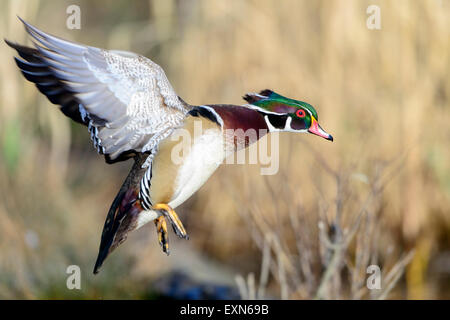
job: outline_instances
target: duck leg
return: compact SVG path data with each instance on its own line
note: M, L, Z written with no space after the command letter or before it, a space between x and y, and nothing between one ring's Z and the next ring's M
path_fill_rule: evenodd
M158 235L158 240L162 248L163 252L169 255L168 243L168 239L167 224L165 219L164 216L160 216L154 220Z
M174 231L179 238L190 239L181 221L175 211L168 204L160 203L153 206L151 210L159 211L163 214L155 220L155 224L157 228L158 234L158 238L160 243L163 248L163 251L168 254L168 240L166 218L168 219L171 224Z

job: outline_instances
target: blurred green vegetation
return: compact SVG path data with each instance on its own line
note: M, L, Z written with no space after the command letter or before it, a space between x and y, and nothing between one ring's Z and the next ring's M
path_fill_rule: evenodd
M333 170L351 172L360 177L373 177L379 164L400 161L401 165L383 190L381 207L377 210L382 226L377 238L380 261L389 260L388 243L400 254L415 247L416 253L394 296L400 298L450 298L449 275L448 267L450 219L450 77L450 3L446 1L375 1L381 8L382 30L368 30L366 9L373 1L278 1L270 0L236 1L203 0L107 1L1 1L1 37L30 44L16 14L51 34L102 48L128 50L143 54L162 66L178 94L191 104L224 103L243 104L242 94L270 88L290 97L310 102L319 111L322 126L336 138L333 144L309 135L281 134L279 175L262 177L257 165L223 166L195 196L178 210L191 236L188 247L240 273L258 272L262 255L252 242L251 233L239 212L249 210L271 221L275 230L290 225L288 211L300 199L313 237L317 236L316 216L321 209L330 220L335 213L331 206L336 200L336 188L313 154L321 154ZM107 165L90 144L87 129L69 121L19 74L12 58L14 52L3 43L0 51L0 298L107 298L153 298L151 282L167 270L190 267L172 255L182 254L181 243L171 234L171 257L162 256L152 225L141 229L110 257L98 277L91 274L106 213L131 164ZM66 267L73 263L82 268L82 290L76 292L65 289ZM82 18L81 30L66 29L66 7L72 4L80 5ZM358 202L366 190L363 183L350 183L353 200ZM268 289L278 293L277 284L272 278ZM305 298L303 294L293 293L289 298ZM284 239L289 247L293 245L293 237ZM246 196L236 200L235 190Z

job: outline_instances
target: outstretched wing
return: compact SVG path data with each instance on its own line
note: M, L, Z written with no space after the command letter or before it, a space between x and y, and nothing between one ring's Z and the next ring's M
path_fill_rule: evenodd
M88 125L93 141L99 152L105 155L108 162L113 162L132 152L143 152L150 151L176 127L180 125L190 107L180 99L174 91L161 67L145 57L130 52L106 50L74 43L45 33L21 20L34 41L35 49L8 43L16 49L24 60L16 58L16 62L26 78L35 83L42 92L54 103L60 104L64 113L73 119Z

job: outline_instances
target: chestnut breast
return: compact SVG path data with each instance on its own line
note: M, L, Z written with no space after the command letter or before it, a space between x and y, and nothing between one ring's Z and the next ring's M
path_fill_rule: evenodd
M260 113L252 109L241 106L227 105L210 105L216 111L223 120L224 132L227 142L232 142L235 150L238 150L247 147L258 140L268 132L268 127L264 119Z

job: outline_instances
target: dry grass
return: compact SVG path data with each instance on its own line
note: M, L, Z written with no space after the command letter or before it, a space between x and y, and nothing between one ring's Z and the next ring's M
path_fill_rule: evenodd
M379 165L373 177L356 175L350 171L337 172L330 168L322 157L317 156L317 161L321 167L335 182L335 195L333 203L329 203L323 198L319 197L318 209L310 209L300 200L293 202L290 197L296 190L284 190L275 194L278 201L291 203L287 216L282 216L272 222L258 208L258 204L252 201L244 201L247 206L241 206L239 210L247 224L253 240L262 253L262 259L259 283L256 285L253 273L248 274L247 283L241 275L236 278L242 296L249 299L263 298L269 275L277 282L280 289L279 296L283 299L293 298L310 299L360 299L364 298L386 299L403 273L406 266L413 258L413 250L398 258L402 250L389 243L391 239L386 236L380 239L383 229L382 194L393 174L398 170L398 165L387 168ZM380 267L381 288L369 290L366 279L371 275L367 270L370 265ZM237 191L235 201L243 201ZM296 246L292 248L292 238Z
M81 1L82 31L71 31L65 28L65 9L72 1L2 1L0 13L1 36L25 43L25 33L15 15L19 15L50 33L97 46L135 51L147 55L163 66L180 96L194 104L227 102L241 104L244 92L271 88L283 94L310 102L318 109L321 125L336 138L332 144L312 136L288 134L281 135L279 174L262 177L256 165L222 167L191 201L179 209L191 235L190 245L227 265L234 265L240 274L255 274L239 284L248 297L271 296L287 298L384 298L390 283L399 280L394 296L400 298L449 298L449 288L443 285L450 275L436 265L449 249L450 211L450 115L449 108L450 86L450 30L449 3L445 1L375 1L381 7L382 29L375 32L366 28L366 7L374 1L138 1L134 4ZM18 73L11 57L13 53L3 44L0 49L0 222L0 298L73 297L141 297L141 278L151 276L167 263L159 254L153 229L148 227L132 238L107 263L104 273L97 277L89 276L96 253L104 216L129 165L107 166L86 143L88 136L84 129L72 124L60 114ZM85 275L84 290L78 294L65 291L65 267L69 264L80 264ZM364 290L365 266L379 262L383 272L383 293L371 293ZM406 269L406 278L398 278L405 266L404 259L415 248L415 255ZM330 264L339 271L327 276ZM364 205L368 196L371 204Z

